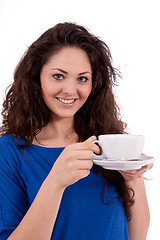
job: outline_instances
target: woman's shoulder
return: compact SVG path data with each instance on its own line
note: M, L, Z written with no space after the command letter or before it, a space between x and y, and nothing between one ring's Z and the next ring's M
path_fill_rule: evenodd
M21 151L20 148L17 143L20 143L20 141L15 135L9 134L5 134L0 137L0 154L2 155L6 155L4 156L8 157L12 155L14 155Z
M3 134L5 135L0 136L0 148L2 148L12 145L10 144L15 145L16 145L16 141L18 141L18 138L15 136L11 134Z
M17 155L20 155L16 153L19 152L15 149L17 148L15 138L13 135L9 134L6 134L0 137L0 169L2 169L2 173L3 172L8 174L11 173L11 175L17 171L17 163L16 158L17 160Z
M13 136L12 134L3 134L5 135L1 135L0 138L0 145L2 145L10 141L12 141L10 140L14 137Z

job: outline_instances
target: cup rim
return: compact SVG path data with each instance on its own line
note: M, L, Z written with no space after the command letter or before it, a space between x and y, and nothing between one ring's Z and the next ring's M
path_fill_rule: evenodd
M99 135L98 138L101 137L107 137L112 138L116 136L121 137L122 137L122 138L127 136L128 137L132 138L139 137L143 137L144 139L144 136L140 134L101 134L103 135Z

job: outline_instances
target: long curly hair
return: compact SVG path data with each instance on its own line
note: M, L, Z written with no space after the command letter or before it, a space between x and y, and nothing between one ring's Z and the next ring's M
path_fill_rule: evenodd
M79 141L83 141L92 135L113 134L124 133L126 128L126 123L122 122L119 108L115 100L115 97L113 93L113 88L117 83L117 77L120 73L113 67L111 54L107 45L99 38L90 33L85 27L72 23L67 22L63 23L60 23L49 29L38 38L28 49L17 66L14 73L14 82L10 87L6 95L6 98L3 104L2 114L3 118L2 125L0 129L0 134L15 134L18 138L26 140L26 144L21 147L28 147L36 136L49 121L50 117L50 111L44 102L41 89L40 78L40 73L43 66L50 58L54 54L66 46L77 47L83 50L87 53L92 69L92 90L86 102L75 115L74 128L79 137ZM96 172L104 177L107 185L108 178L116 185L118 193L122 197L128 220L131 219L130 207L134 204L133 197L135 192L127 186L122 175L117 171L107 170L97 166L96 168Z

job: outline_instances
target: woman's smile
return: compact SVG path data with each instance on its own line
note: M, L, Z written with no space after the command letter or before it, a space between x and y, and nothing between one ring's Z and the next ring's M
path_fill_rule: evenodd
M56 97L58 103L62 105L61 106L65 108L66 106L68 108L73 107L78 99L79 98L75 99L74 98L70 99L58 97Z

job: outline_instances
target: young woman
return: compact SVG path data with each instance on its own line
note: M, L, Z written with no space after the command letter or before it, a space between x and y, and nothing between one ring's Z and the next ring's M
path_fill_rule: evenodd
M87 31L84 27L71 23L62 23L48 30L30 46L15 70L14 81L7 94L3 105L0 147L0 239L10 239L23 240L27 239L47 240L51 239L108 240L146 239L149 222L149 212L143 178L143 173L153 165L146 166L138 170L126 171L117 171L107 170L92 164L93 152L100 154L100 148L93 142L99 134L125 133L125 125L121 120L118 107L115 101L112 90L116 80L117 73L113 66L110 52L106 44L98 38Z

